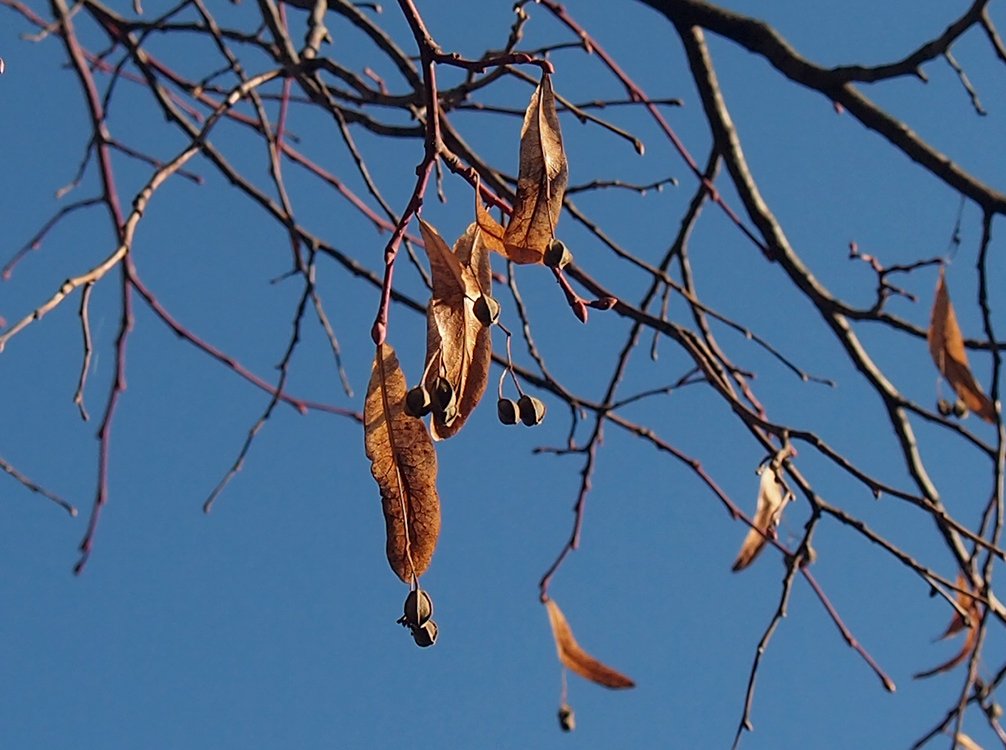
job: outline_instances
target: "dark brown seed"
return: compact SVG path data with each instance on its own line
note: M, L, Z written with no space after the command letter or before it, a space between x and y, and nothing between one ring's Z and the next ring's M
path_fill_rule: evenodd
M431 646L437 641L438 630L437 626L433 620L428 620L421 626L412 628L411 630L415 643L419 646L423 648Z
M427 592L417 589L410 592L403 606L403 616L397 622L405 627L414 628L422 626L430 619L433 610L432 601Z
M455 407L455 391L449 380L443 376L439 376L435 382L432 396L433 402L433 406L441 413L449 411L451 407Z
M573 709L567 704L562 704L559 709L558 716L560 726L563 732L572 732L575 728L575 715Z
M502 398L497 401L497 410L499 421L506 425L511 425L516 424L519 418L519 411L517 402L510 399Z
M557 239L553 239L546 250L543 257L543 261L546 266L560 269L564 267L573 260L573 256L563 242Z
M958 398L952 406L952 411L955 417L962 418L967 415L969 410L963 400Z
M493 297L485 295L480 295L476 300L473 306L473 312L478 321L484 326L488 327L494 324L498 321L500 314L500 305Z
M432 407L432 400L430 394L424 386L420 385L411 389L407 392L404 407L405 414L415 417L420 418L431 412Z
M542 401L534 397L524 394L519 400L517 405L520 419L523 424L527 426L534 426L540 424L544 419L546 408Z

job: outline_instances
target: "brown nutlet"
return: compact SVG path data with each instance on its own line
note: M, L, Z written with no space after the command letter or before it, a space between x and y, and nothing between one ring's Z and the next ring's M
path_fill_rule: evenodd
M397 622L405 627L414 628L421 627L431 618L433 609L432 600L426 591L417 588L409 593L403 607L403 615Z
M543 263L547 266L552 268L561 269L574 260L572 254L561 240L553 238L544 253L543 258Z
M543 421L546 411L545 404L540 400L534 397L524 394L519 400L517 405L521 422L527 426L534 426L539 424Z
M488 327L498 322L501 309L499 304L493 297L483 294L476 299L473 306L473 312L477 320L484 326Z
M411 629L412 635L416 644L421 648L425 648L433 645L436 641L438 633L438 629L436 623L431 619L426 621L423 625Z
M432 409L432 400L429 392L423 385L418 385L407 392L404 405L404 410L407 415L414 417L420 418L430 413Z
M456 396L454 387L446 377L440 376L435 381L432 395L433 405L438 412L446 412L450 411L451 407L455 406Z
M519 419L519 410L517 402L510 399L500 398L497 403L497 413L499 421L506 425L513 425L517 423Z

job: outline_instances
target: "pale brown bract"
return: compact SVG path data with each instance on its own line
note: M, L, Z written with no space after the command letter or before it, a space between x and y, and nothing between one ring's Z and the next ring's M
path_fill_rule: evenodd
M534 93L525 115L521 136L518 181L513 211L503 237L503 255L517 263L541 263L544 253L554 236L568 180L568 169L550 76L544 75Z
M554 600L548 599L545 604L556 645L557 652L560 662L566 667L577 674L600 685L614 689L635 687L634 681L586 653L578 644L562 611Z
M927 336L930 352L937 367L969 410L991 424L996 422L995 406L986 395L970 370L962 333L957 322L956 313L950 299L945 278L945 271L941 267Z
M491 295L491 272L488 249L482 239L483 235L477 224L472 223L451 250L434 227L421 220L420 227L430 262L433 285L432 295L427 310L427 343L424 383L432 392L437 377L444 377L450 382L457 399L457 410L446 419L442 414L434 413L431 423L431 433L435 440L445 439L458 433L481 399L487 386L491 357L491 328L480 322L474 311L474 303L482 294Z
M759 490L754 521L754 528L749 529L732 568L735 572L741 571L752 563L767 543L768 537L773 537L789 495L780 481L773 461L761 468Z
M926 678L949 671L964 661L974 650L978 643L979 627L982 615L982 609L976 598L970 592L971 586L963 575L958 575L956 583L959 588L956 599L960 609L967 613L967 621L959 612L955 611L950 623L938 640L943 640L966 630L966 636L959 651L948 660L933 668L912 675L916 679Z
M392 569L405 582L410 584L428 569L436 546L441 524L440 503L436 487L437 459L432 441L423 421L407 415L404 411L406 381L393 348L386 343L378 346L373 365L364 408L365 442L366 454L371 462L371 471L380 489L387 536L387 558Z

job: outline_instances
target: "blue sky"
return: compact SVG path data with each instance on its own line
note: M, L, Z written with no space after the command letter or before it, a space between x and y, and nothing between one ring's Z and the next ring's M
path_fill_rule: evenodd
M635 679L637 689L615 693L570 677L578 730L563 737L555 720L561 676L536 583L569 536L582 459L532 454L534 447L563 445L570 424L555 400L545 424L534 430L499 426L489 398L458 437L438 446L444 532L424 585L433 595L441 640L421 651L395 622L407 591L384 560L384 524L357 422L279 407L256 440L245 465L207 517L200 506L233 461L269 397L178 338L139 301L128 351L128 383L112 429L110 494L87 570L71 575L95 492L99 418L111 381L120 302L114 274L95 288L90 312L95 351L86 396L92 420L83 423L72 401L82 357L77 295L11 340L0 358L0 457L80 508L77 519L0 475L0 664L0 738L11 748L372 748L421 743L454 747L729 747L739 719L753 651L777 604L784 567L773 550L739 576L729 569L745 531L686 468L610 425L597 463L581 547L562 567L551 589L585 648ZM957 644L932 645L951 613L913 574L842 527L825 522L816 536L815 574L855 635L899 685L891 696L839 635L808 587L799 581L760 671L748 748L906 747L931 726L959 696L964 669L921 683L910 676L947 658ZM825 285L860 306L872 299L872 272L846 258L849 241L891 264L945 253L960 200L819 95L792 86L760 60L711 38L720 78L755 176L797 250ZM285 235L203 162L193 161L203 186L175 178L155 195L137 234L134 257L140 276L178 320L264 378L275 379L300 291L297 282L269 283L290 266ZM749 370L771 416L813 430L886 481L905 487L908 481L873 397L805 302L721 214L707 207L690 244L697 282L706 302L762 334L804 370L838 381L836 389L802 382L741 336L717 328L724 349ZM27 23L2 9L0 260L6 261L62 203L53 193L72 179L90 132L81 97L58 41L24 42ZM681 185L644 196L607 190L574 198L627 248L652 262L664 255L695 186L685 166L648 120L624 108L604 113L646 141L646 155L573 119L562 120L573 185L607 177L642 183L675 176ZM985 39L972 31L954 49L991 114L977 117L948 65L928 64L929 84L898 80L867 91L976 175L996 185L1006 169L1002 104L1006 80ZM766 15L806 55L827 64L895 60L940 31L965 5L929 2L898 8L866 3L734 3L734 9ZM707 155L709 137L678 41L668 23L640 5L575 2L566 5L651 95L684 100L667 116L699 161ZM317 284L341 343L353 396L343 393L323 331L310 320L290 369L290 393L359 411L369 375L377 291L322 260ZM706 388L697 385L623 410L702 463L737 503L753 511L762 451ZM573 319L547 271L522 267L518 276L540 347L556 377L577 392L600 399L629 326L595 310L587 327ZM115 248L106 215L94 208L61 223L0 287L0 314L11 324ZM954 572L928 517L890 499L879 501L804 448L797 463L829 501L855 513L948 577ZM289 181L301 221L376 271L386 239L344 202L288 164ZM987 497L990 471L962 443L919 423L920 445L946 504L963 522L975 524ZM421 10L441 47L473 56L506 40L511 4L441 2ZM932 405L936 376L925 343L861 324L856 331L890 378L913 400ZM146 90L122 83L110 115L113 135L166 159L185 144L150 107ZM566 216L559 228L581 266L625 299L639 301L649 284ZM390 205L401 211L411 190L421 144L360 136L360 145ZM966 334L979 335L974 266L981 216L968 204L948 281ZM459 112L451 122L504 170L515 171L520 120ZM565 50L554 55L556 91L577 101L622 95L595 59ZM296 109L290 123L307 150L360 194L364 188L326 120ZM669 384L690 367L685 354L663 339L656 363L638 351L620 394ZM451 242L470 222L471 192L457 177L445 177L446 205L429 196L424 214ZM426 338L422 317L394 307L389 336L411 381L418 380ZM264 150L238 129L215 134L241 170L264 186L268 180ZM925 326L937 275L929 268L904 280L920 301L892 300L890 311ZM205 44L179 50L161 38L153 47L189 75L217 65ZM526 47L568 38L543 9L532 5ZM350 29L334 23L338 53L358 69L373 62ZM151 167L117 156L120 191L130 197L150 177ZM525 107L528 87L506 81L486 99L508 107ZM809 511L803 499L786 512L781 539L797 540ZM999 667L1004 640L994 627L986 647L985 677ZM406 49L413 49L395 6L383 15ZM96 193L94 166L63 203ZM403 289L421 298L419 278L411 269L397 275ZM973 714L966 725L980 743L994 740ZM988 386L989 359L971 355L977 377ZM994 430L972 418L966 426L990 442ZM248 7L220 6L221 20L255 11ZM512 306L501 292L506 324L520 328ZM670 315L691 324L684 307L672 300ZM514 341L516 360L531 366L524 344ZM996 257L992 268L1001 289L1003 262ZM722 175L717 184L739 206Z

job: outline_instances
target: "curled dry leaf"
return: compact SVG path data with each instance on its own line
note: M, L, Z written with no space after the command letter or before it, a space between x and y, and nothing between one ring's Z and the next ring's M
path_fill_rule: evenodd
M913 675L915 679L922 679L948 671L964 661L972 652L977 644L979 623L982 613L979 604L973 595L967 592L971 587L963 576L958 576L957 583L960 590L957 595L957 602L963 610L967 612L969 623L959 613L955 611L950 623L938 640L942 640L965 630L966 634L965 640L959 652L945 662L931 669Z
M995 409L990 399L986 396L970 370L963 338L947 288L944 269L941 268L927 336L930 352L937 367L953 388L966 407L987 422L994 423L996 419Z
M521 137L517 191L513 211L503 237L503 253L515 263L540 263L547 248L554 236L568 179L568 169L550 76L544 74L526 110Z
M387 343L378 346L368 387L364 410L365 440L366 454L372 463L371 470L380 490L387 535L387 557L392 569L405 583L410 583L427 570L434 552L440 528L440 506L436 486L437 461L434 446L423 421L407 415L404 410L406 382L394 350Z
M482 232L483 242L488 249L499 254L506 256L504 244L504 229L496 220L481 202L476 193L476 223ZM528 262L534 262L534 260L529 260Z
M751 564L766 544L769 537L773 538L783 510L790 495L779 479L777 460L773 460L761 468L759 472L761 477L753 528L748 531L738 555L732 567L735 572L742 570Z
M633 680L602 663L588 654L579 646L563 613L554 600L549 599L545 603L556 646L558 656L561 663L570 670L589 680L609 688L630 688L635 686Z
M444 376L456 394L457 410L449 415L435 413L431 426L432 437L438 440L453 436L460 430L485 392L491 360L491 330L480 321L474 311L475 302L484 294L491 295L492 280L489 253L478 225L473 223L458 241L452 251L433 227L422 220L420 226L430 263L433 283L432 295L427 311L426 387L432 392L437 379Z

